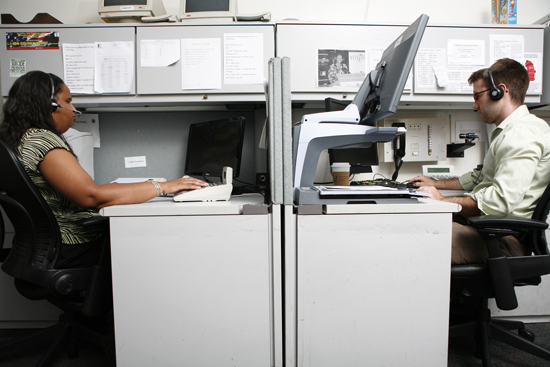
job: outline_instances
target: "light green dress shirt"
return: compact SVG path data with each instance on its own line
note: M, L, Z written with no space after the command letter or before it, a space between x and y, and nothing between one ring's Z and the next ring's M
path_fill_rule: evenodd
M481 213L486 215L503 214L509 214L530 219L539 199L550 181L550 128L545 121L531 114L526 106L522 105L506 118L493 132L491 138L491 143L484 159L482 171L475 171L463 175L458 179L461 185L475 201Z

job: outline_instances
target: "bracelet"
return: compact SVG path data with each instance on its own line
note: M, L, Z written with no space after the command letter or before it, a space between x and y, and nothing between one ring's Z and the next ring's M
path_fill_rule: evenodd
M155 187L156 188L157 196L157 197L161 196L165 195L164 194L160 185L157 181L151 181Z

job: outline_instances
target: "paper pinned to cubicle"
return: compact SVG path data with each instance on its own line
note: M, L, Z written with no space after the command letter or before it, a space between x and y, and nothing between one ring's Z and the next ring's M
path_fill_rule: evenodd
M448 40L447 53L447 62L451 65L476 65L481 67L485 65L485 40L454 40Z
M73 44L63 43L64 82L71 91L72 94L94 94L94 77L95 55L94 43Z
M221 42L219 38L209 38L195 39L181 39L182 67L182 89L221 89Z
M264 59L263 55L264 49L263 38L263 34L259 33L245 33L241 34L233 33L226 33L224 36L224 84L262 84L264 79Z
M94 44L95 50L95 71L94 90L99 93L130 93L134 76L134 42L97 42Z
M140 67L167 67L176 64L180 59L180 39L163 39L161 40L141 40L140 45Z

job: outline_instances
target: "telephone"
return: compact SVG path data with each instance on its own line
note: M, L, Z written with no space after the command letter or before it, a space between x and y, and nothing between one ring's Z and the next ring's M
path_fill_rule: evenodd
M405 156L406 142L406 133L394 137L392 144L394 155L395 171L392 176L392 180L395 181L397 180L399 170L401 167L403 162L402 158ZM406 124L403 122L393 122L391 127L402 127L406 128Z
M210 186L202 187L198 189L184 191L173 196L173 200L177 202L192 201L226 201L230 199L231 193L233 188L232 181L233 169L230 167L224 167L222 173L222 183L210 183Z

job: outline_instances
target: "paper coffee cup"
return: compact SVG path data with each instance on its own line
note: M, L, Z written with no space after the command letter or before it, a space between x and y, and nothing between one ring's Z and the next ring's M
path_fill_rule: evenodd
M339 186L349 185L350 168L350 164L346 162L334 162L331 166L332 176L333 174L333 184Z

